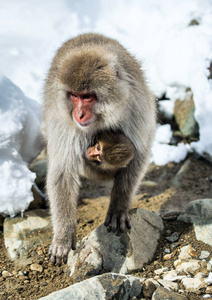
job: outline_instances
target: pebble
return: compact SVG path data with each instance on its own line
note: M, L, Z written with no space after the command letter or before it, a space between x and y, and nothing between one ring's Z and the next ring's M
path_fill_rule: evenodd
M196 278L206 278L207 276L205 273L199 272L193 277Z
M189 261L185 261L180 259L179 259L173 263L178 273L184 273L189 274L196 275L196 273L200 271L200 270L203 266L204 262L197 260L193 259L187 260Z
M30 268L32 271L43 272L43 267L40 265L36 263L35 263L31 265Z
M182 283L185 289L189 292L193 292L197 294L201 294L201 293L200 289L205 287L207 286L204 280L205 279L195 278L183 278L182 281Z
M191 245L187 245L183 247L182 247L180 251L180 253L178 257L180 259L189 259L196 256L196 251Z
M210 256L210 252L208 251L201 251L199 258L201 259L205 259L209 257Z
M158 282L156 280L152 279L148 279L144 282L143 286L142 291L144 297L147 298L151 298L155 290L160 286Z
M170 291L172 290L176 292L177 292L179 288L178 283L169 281L167 280L159 279L158 282L165 288Z
M168 267L164 267L159 269L158 269L153 272L157 275L160 275L164 273L169 271Z
M172 251L168 248L165 248L164 251L166 254L170 254L171 252Z
M206 289L206 293L212 294L212 286L208 286Z
M9 273L9 272L5 270L3 271L2 272L2 277L4 277L4 278L13 276L13 274Z
M167 281L173 282L177 281L179 282L184 278L187 276L183 275L178 275L178 272L176 270L173 270L169 271L163 274L163 279Z
M165 254L163 257L164 260L170 260L172 258L173 254L171 253L169 254Z
M166 237L167 240L172 243L178 241L179 237L179 234L176 232L172 233L170 236Z

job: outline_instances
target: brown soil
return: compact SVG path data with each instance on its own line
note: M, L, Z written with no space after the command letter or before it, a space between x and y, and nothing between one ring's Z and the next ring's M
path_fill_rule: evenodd
M134 273L136 276L149 278L154 276L154 270L166 266L173 269L173 262L177 259L180 248L185 245L190 244L195 248L197 258L202 250L208 250L211 254L208 260L212 258L212 247L206 245L196 240L192 226L181 222L176 221L175 217L189 201L202 198L212 198L212 165L207 161L190 156L191 164L189 170L181 181L179 187L175 188L171 185L172 180L179 170L183 163L178 164L170 163L162 167L151 165L145 179L157 182L159 184L153 187L147 186L142 186L132 206L153 211L160 211L166 218L164 222L165 227L163 235L162 235L153 261L138 272ZM31 271L30 266L22 267L18 267L7 258L3 240L3 234L1 230L0 235L0 274L5 270L14 275L4 278L0 275L0 299L38 299L53 292L66 287L74 283L68 274L66 265L59 266L54 266L49 262L48 255L48 245L41 245L31 251L37 251L35 262L39 264L43 267L43 272ZM108 196L110 192L111 183L106 184L102 183L98 184L86 181L84 181L80 196L80 202L78 210L78 222L77 235L79 240L85 236L104 221L108 205ZM178 241L171 245L165 238L173 232L179 232L179 237ZM165 248L169 248L173 254L171 260L164 260ZM187 297L191 300L197 300L202 299L202 295L188 294ZM171 218L167 220L168 214Z

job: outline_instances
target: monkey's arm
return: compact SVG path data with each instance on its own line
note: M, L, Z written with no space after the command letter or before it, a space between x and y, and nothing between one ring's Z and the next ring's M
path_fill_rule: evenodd
M61 165L54 164L52 167L50 164L47 179L47 190L49 199L51 204L51 208L53 231L54 234L51 245L49 249L49 255L52 262L61 265L62 259L66 264L68 255L70 249L75 249L76 245L76 215L77 199L79 187L79 180L77 175L73 176L70 175L70 171L66 170L65 167L61 170Z
M122 233L126 228L130 230L131 226L128 212L132 202L132 199L141 180L145 173L148 164L148 160L144 156L140 157L135 153L134 159L130 162L128 166L119 170L115 176L114 183L111 194L111 198L110 203L105 221L105 226L111 226L113 232L119 229Z

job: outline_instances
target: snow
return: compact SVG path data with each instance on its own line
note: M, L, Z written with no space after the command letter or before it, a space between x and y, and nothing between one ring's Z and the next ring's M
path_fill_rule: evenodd
M35 158L41 150L43 146L43 142L42 135L40 131L41 113L41 109L37 102L25 96L22 91L9 80L1 75L0 80L0 164L0 213L3 214L12 216L19 212L23 212L28 206L33 199L31 189L33 183L36 175L29 170L27 163L31 162L33 158Z
M169 101L159 101L159 107L168 117L172 117L175 99L184 99L186 89L191 88L196 109L195 116L200 128L200 138L198 142L191 143L190 147L181 143L176 146L172 146L168 144L171 138L171 129L166 125L158 126L155 140L152 151L154 162L161 166L169 161L179 162L184 159L189 151L193 150L202 155L206 153L212 157L212 81L208 79L210 62L212 61L212 0L182 0L176 1L158 0L78 0L58 0L6 1L0 0L0 72L12 81L16 86L4 77L0 76L1 93L0 134L1 167L0 212L14 214L18 211L23 211L31 200L31 186L35 176L28 171L27 164L37 152L36 147L40 134L38 129L40 120L39 106L42 101L42 91L43 83L52 59L56 51L65 40L84 32L96 32L105 34L120 41L124 46L142 62L143 68L147 76L149 86L158 98L165 93ZM199 22L199 26L188 26L193 19ZM27 97L35 99L39 104L31 100ZM11 199L17 196L17 201Z

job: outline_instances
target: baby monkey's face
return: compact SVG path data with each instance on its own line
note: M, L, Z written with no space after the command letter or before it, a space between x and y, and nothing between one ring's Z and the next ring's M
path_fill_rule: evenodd
M103 146L102 142L100 141L95 144L95 145L88 148L86 153L86 157L91 161L99 163L99 164L102 163Z

